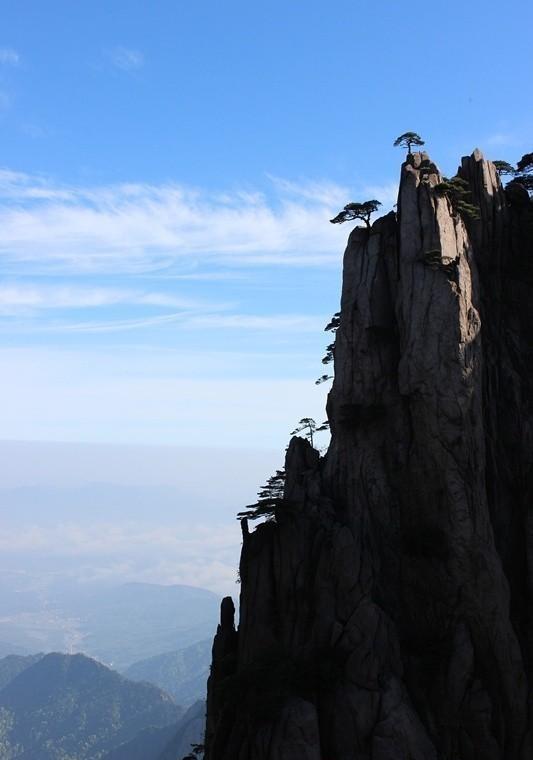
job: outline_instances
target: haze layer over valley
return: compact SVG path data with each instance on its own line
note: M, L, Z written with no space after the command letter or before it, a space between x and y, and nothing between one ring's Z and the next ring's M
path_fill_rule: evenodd
M140 447L31 443L1 443L1 450L0 607L0 654L46 651L83 651L118 667L126 667L141 659L181 649L212 636L216 624L219 595L235 592L236 570L241 533L234 517L236 506L253 500L257 483L274 464L275 456L269 452L256 452L183 449L168 447ZM201 473L207 457L213 478L206 482Z

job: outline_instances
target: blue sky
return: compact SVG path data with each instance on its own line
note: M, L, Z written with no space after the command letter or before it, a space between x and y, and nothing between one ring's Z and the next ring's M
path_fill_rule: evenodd
M4 275L0 289L0 390L10 402L2 424L5 439L54 440L280 448L299 417L310 414L322 420L327 387L314 385L328 338L321 328L338 307L342 251L348 229L327 222L347 201L377 197L387 210L393 205L401 153L391 145L397 134L412 128L422 134L432 155L446 173L453 173L461 155L479 146L491 157L514 161L531 148L533 113L529 96L533 56L520 30L532 28L532 4L517 0L504 8L497 2L340 2L182 2L6 0L0 10L0 253Z

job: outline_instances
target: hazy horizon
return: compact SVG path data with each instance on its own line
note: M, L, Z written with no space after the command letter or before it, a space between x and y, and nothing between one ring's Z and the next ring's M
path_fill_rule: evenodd
M52 579L62 574L65 578L113 582L142 581L166 584L175 583L203 587L221 594L237 595L236 572L240 547L240 528L235 514L254 499L258 489L274 469L282 465L282 457L274 451L180 447L0 441L0 499L2 516L0 532L1 572L28 572Z

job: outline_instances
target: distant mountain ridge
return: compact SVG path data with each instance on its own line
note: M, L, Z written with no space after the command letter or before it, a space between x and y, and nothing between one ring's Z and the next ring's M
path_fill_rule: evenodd
M177 726L143 730L132 740L111 751L103 760L179 760L190 753L191 745L203 742L205 725L205 701L199 700L189 708L180 720Z
M145 681L156 685L171 694L177 703L185 707L190 705L200 699L205 699L211 657L212 641L207 639L184 649L155 656L135 663L122 672L124 676L135 681Z
M100 760L113 749L133 739L146 729L169 728L168 735L174 735L183 712L168 694L151 684L132 682L98 662L80 654L70 655L52 653L39 658L10 679L0 692L0 757L4 760ZM7 658L10 662L0 661L0 673L9 666L15 669L32 658Z
M41 653L33 655L20 655L14 654L3 657L0 661L0 691L17 676L26 669L40 660L45 655Z

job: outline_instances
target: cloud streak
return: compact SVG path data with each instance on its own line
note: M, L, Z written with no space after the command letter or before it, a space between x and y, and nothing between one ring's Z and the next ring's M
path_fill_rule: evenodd
M168 293L104 287L96 287L90 288L71 285L66 286L12 283L0 285L0 315L11 315L29 314L44 310L77 309L127 305L154 307L177 308L192 311L203 311L215 308L219 311L227 307L223 304L208 304L202 301L176 296Z
M279 314L267 315L229 314L225 315L214 314L210 315L194 316L187 319L187 324L192 327L212 330L216 329L257 330L273 330L283 332L289 331L318 333L323 327L324 319L307 315L287 315Z
M92 188L60 186L44 178L3 170L0 174L0 196L3 200L0 216L1 229L0 258L6 271L21 272L31 265L33 272L72 273L153 273L172 266L203 264L231 267L272 264L325 266L337 263L347 232L331 225L328 220L338 209L338 199L347 197L347 191L331 184L302 186L276 179L273 185L274 193L271 199L260 193L212 194L174 184L126 184Z
M305 315L273 315L265 316L242 314L232 314L228 315L214 314L190 317L185 311L137 319L114 320L107 322L58 323L45 325L40 329L44 332L68 332L93 333L118 332L143 328L150 328L166 324L179 322L184 328L218 330L236 330L288 332L308 332L315 333L320 330L324 320L319 318ZM30 331L35 332L40 330L33 325Z
M88 288L76 286L57 286L17 283L0 285L0 317L8 318L0 327L0 331L12 334L17 332L46 333L96 333L117 332L160 326L170 323L179 323L185 329L216 331L223 330L238 330L290 332L320 332L325 317L295 314L273 314L263 315L240 313L230 313L231 303L216 303L179 297L168 293L100 287ZM43 320L41 316L43 312L105 309L109 307L137 307L136 312L148 309L180 309L176 311L102 321L95 320L76 322L65 320Z

